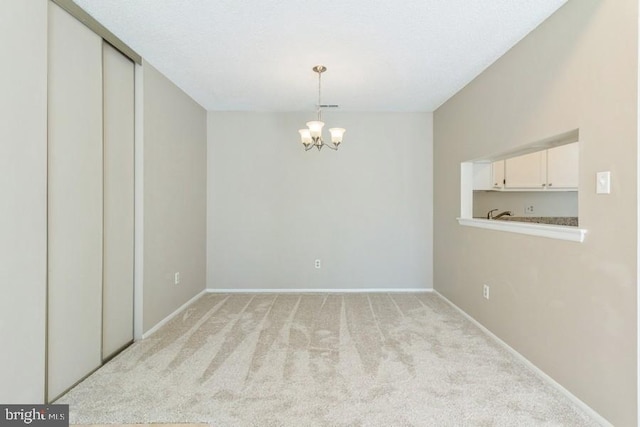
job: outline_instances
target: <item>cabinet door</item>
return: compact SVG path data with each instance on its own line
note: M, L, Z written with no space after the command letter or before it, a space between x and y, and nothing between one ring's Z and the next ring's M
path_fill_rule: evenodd
M505 187L511 189L515 188L530 189L543 189L546 185L546 150L533 153L508 159L505 162L505 178L506 182Z
M103 171L102 142L102 39L58 6L49 2L48 125L48 365L47 400L52 401L101 364L102 283Z
M578 143L572 143L547 150L547 180L548 188L552 189L557 188L561 188L578 189L579 176L578 172L579 156Z
M493 188L492 175L492 163L482 163L478 162L473 164L473 190L490 190Z
M504 188L505 172L505 163L504 159L499 161L493 162L492 167L492 188L496 189L500 189Z

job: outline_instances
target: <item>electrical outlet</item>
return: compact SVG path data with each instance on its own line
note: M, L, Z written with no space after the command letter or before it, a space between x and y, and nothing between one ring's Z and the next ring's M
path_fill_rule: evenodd
M174 284L177 285L181 283L181 281L180 272L176 272L174 275Z
M528 205L525 205L524 212L526 214L533 214L535 212L534 207L534 206L530 204L526 204Z
M483 297L488 300L490 297L490 288L488 285L484 284L483 287Z
M320 259L316 259L315 262L315 267L316 269L320 269L321 267L321 261Z

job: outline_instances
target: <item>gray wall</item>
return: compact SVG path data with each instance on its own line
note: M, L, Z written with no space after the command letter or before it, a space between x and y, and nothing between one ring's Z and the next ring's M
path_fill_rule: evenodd
M636 426L637 416L637 329L637 162L638 0L602 1L571 1L434 113L435 213L435 288L615 425ZM580 128L580 182L579 207L580 225L589 231L583 244L460 226L455 219L460 213L460 162L533 142L574 129ZM612 171L612 195L595 194L596 171ZM482 299L482 283L491 285L491 300Z
M347 129L344 142L337 153L328 149L304 152L297 131L313 118L313 113L234 113L208 112L208 219L207 286L213 289L334 289L402 288L432 288L432 115L425 113L325 113L327 127L339 126ZM314 269L314 259L322 259L322 269Z
M0 206L0 305L0 403L44 402L45 356L45 320L47 225L47 29L47 2L43 0L10 0L0 2L0 57L4 58L0 81L0 192L2 199Z
M143 330L147 331L205 288L206 214L206 111L148 63L143 65L144 103L144 208L144 241ZM181 282L178 286L174 284L174 272L181 272Z

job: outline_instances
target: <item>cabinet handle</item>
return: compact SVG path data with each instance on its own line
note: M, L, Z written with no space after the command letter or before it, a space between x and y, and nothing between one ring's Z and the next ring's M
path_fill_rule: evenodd
M545 187L547 185L543 183L542 186Z
M549 187L552 186L552 183L549 183L548 185Z

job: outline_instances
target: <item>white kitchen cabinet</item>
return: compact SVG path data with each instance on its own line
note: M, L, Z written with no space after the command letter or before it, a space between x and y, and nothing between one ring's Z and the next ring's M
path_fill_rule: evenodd
M477 162L473 164L473 190L490 190L503 189L504 185L504 161L490 162Z
M505 181L505 160L501 160L492 163L492 177L491 175L492 180L491 185L492 189L503 189Z
M529 154L507 159L505 163L505 189L521 190L574 190L578 188L578 168L579 164L578 151L578 143L572 143Z
M579 155L578 142L560 146L547 150L547 189L577 189L579 182L578 165L579 167Z
M492 164L489 162L478 162L473 164L473 190L489 190L493 189L492 174Z
M545 150L507 159L505 162L505 188L510 189L544 189L546 186L546 150Z

